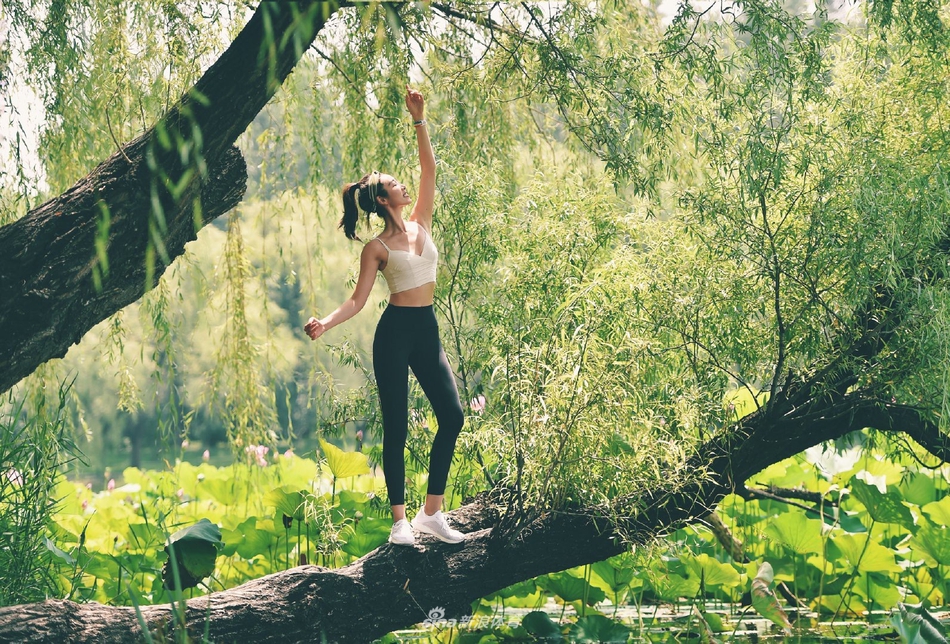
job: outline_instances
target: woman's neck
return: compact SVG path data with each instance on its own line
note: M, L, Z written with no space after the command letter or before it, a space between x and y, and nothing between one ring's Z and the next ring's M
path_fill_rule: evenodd
M385 232L390 234L401 233L406 233L406 223L401 216L401 209L397 212L392 213L390 217L386 219Z

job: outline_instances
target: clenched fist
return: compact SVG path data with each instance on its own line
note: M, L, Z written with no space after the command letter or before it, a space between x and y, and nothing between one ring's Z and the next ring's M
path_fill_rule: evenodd
M311 339L315 340L323 334L326 330L325 325L319 320L313 317L312 316L304 326L304 330Z

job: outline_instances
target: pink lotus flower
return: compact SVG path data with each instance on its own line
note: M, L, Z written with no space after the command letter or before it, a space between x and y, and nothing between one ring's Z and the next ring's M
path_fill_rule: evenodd
M184 439L181 444L182 449L186 449L189 447L190 443L188 440L189 439Z
M87 499L84 499L81 504L81 508L84 512L87 510L89 502Z
M486 403L485 396L480 394L470 402L470 409L474 412L480 414L484 410Z
M250 444L245 448L245 452L250 455L260 467L266 467L267 465L266 455L269 451L268 446Z
M176 494L179 499L182 499L184 496L184 492L183 488L179 488L176 493Z
M283 456L288 459L294 457L294 453L292 449L288 449L284 452Z
M107 484L107 490L111 492L115 489L116 485L115 480L110 478Z
M210 459L210 452L207 448L203 453L202 456L202 460L207 463Z

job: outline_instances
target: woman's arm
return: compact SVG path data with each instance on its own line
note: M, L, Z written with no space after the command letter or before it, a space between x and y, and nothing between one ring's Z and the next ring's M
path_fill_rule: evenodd
M381 261L381 245L370 242L365 245L361 254L358 280L352 296L329 315L322 319L311 317L303 328L313 341L330 329L344 322L352 317L363 308L373 287L375 276Z
M424 227L431 233L432 218L435 189L436 163L426 124L413 125L416 132L419 154L421 173L419 185L419 193L409 219L418 223ZM425 121L425 104L421 92L407 88L406 105L414 121Z

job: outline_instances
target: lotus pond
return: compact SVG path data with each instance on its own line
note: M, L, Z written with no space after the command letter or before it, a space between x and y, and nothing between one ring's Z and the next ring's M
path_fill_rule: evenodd
M914 453L895 458L867 445L843 449L814 450L773 466L748 482L749 493L727 497L715 512L741 550L741 561L729 554L709 523L697 523L672 533L663 541L604 561L530 579L481 599L467 616L445 616L439 607L429 607L429 619L414 630L392 633L381 641L486 642L561 638L577 641L715 641L772 638L800 641L861 641L921 637L943 637L950 557L950 502L947 466L927 467ZM129 469L103 483L101 490L64 479L58 483L59 508L46 540L64 598L124 605L169 602L169 577L175 575L190 596L235 586L245 581L307 562L332 567L345 565L386 542L391 524L381 474L360 451L344 451L324 441L314 458L250 448L247 461L222 467L182 459L166 472ZM754 600L757 582L775 595L774 608ZM176 549L186 556L177 568L168 564ZM764 563L769 563L772 578L760 579ZM450 495L446 502L457 507L461 499ZM190 543L200 546L200 554L189 553Z

